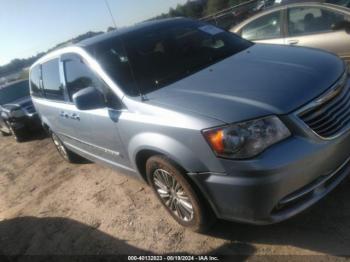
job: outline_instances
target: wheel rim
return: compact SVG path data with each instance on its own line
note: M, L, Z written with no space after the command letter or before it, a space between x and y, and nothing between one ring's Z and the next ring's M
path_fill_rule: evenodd
M16 133L10 123L7 123L8 126L10 131L10 135L12 135L17 142L18 140L18 138Z
M54 143L58 151L62 156L63 158L68 159L68 155L66 150L63 144L58 137L54 134L53 133L52 138Z
M156 169L153 174L153 181L156 188L157 193L163 202L172 213L182 220L187 222L192 220L194 216L193 206L190 199L179 182L168 172L162 169Z
M5 122L5 123L7 126L10 132L10 135L16 136L15 135L14 131L10 123L9 122Z

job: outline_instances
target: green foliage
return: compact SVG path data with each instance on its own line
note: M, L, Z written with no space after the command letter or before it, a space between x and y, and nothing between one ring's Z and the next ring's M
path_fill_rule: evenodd
M215 13L219 11L228 7L229 1L230 0L208 0L205 11L205 14L208 15Z
M231 6L235 6L245 2L247 2L247 0L229 0L228 5Z
M183 17L200 18L214 14L222 10L249 0L201 0L193 1L189 1L183 5L178 5L174 8L170 8L169 11L151 19L152 20L171 17Z
M23 69L21 73L20 74L19 79L24 80L30 79L29 78L29 70L27 69Z
M116 28L115 27L111 27L111 26L107 28L107 32L110 32L116 30Z
M189 1L183 5L178 5L174 8L170 8L168 12L169 13L164 13L158 16L151 19L150 20L173 17L184 17L199 18L203 16L205 7L207 2L207 0L199 0L195 1L191 0L193 1Z

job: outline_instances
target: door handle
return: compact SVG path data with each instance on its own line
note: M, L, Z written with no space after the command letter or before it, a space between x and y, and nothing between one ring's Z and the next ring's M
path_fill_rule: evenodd
M78 114L74 113L71 115L71 119L80 121L80 116Z
M297 45L299 42L300 41L295 39L293 40L288 40L288 44L291 45Z
M69 116L68 113L67 113L63 111L61 111L60 114L60 116L66 118L66 119L70 117Z

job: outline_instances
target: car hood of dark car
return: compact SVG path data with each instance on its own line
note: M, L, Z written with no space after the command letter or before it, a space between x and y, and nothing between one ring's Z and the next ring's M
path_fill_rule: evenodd
M26 96L28 97L23 97L16 100L10 103L8 103L4 105L2 105L2 107L8 110L13 110L19 108L25 108L29 107L33 105L33 103L30 96Z
M280 115L289 113L311 101L331 87L340 77L344 71L344 62L334 55L314 49L306 48L272 45L256 44L248 49L211 66L192 75L163 88L147 94L147 98L149 103L179 111L185 110L194 112L229 123L250 119L273 114Z

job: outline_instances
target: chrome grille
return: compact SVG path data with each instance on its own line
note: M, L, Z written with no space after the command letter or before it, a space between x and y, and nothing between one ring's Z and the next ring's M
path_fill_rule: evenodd
M348 129L350 122L350 86L348 83L347 85L348 75L346 71L339 81L324 95L309 105L299 113L299 117L316 133L320 136L324 138L330 138L336 136L343 131Z

